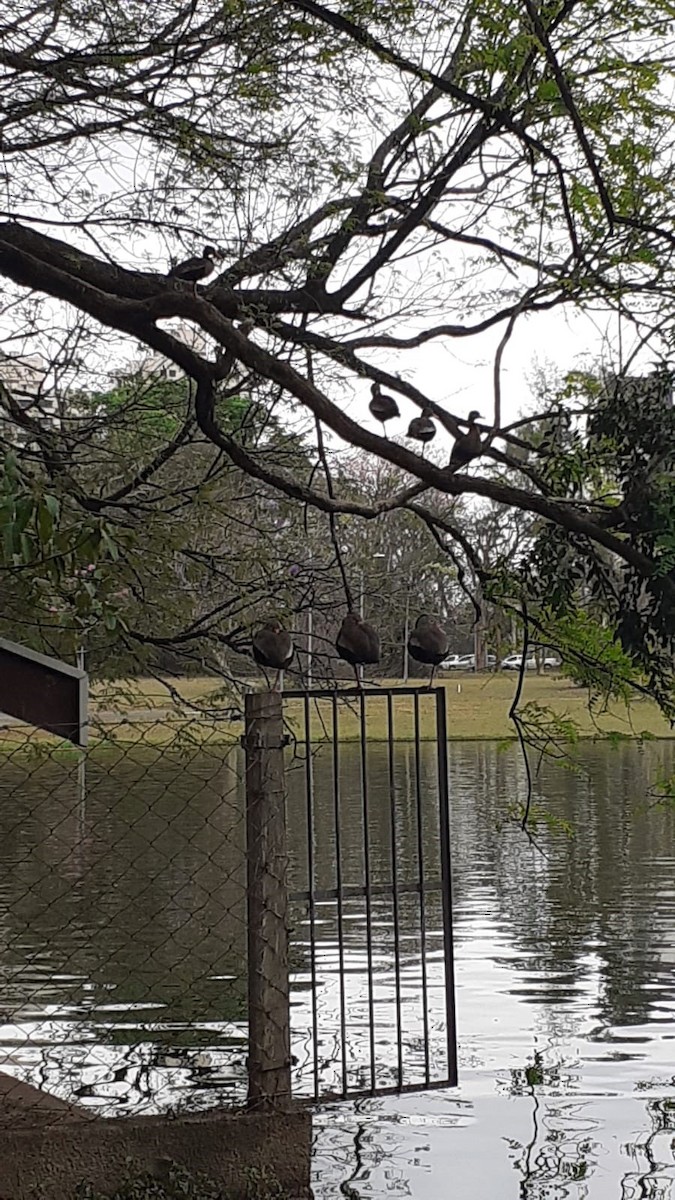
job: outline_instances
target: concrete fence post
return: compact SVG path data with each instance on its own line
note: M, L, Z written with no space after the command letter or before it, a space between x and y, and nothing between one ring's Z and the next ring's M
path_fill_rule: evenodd
M244 746L246 758L247 909L248 929L248 1008L249 1030L248 1070L248 1107L288 1107L291 1099L290 1046L290 1001L288 943L287 849L283 750L284 746L282 700L279 691L246 694Z

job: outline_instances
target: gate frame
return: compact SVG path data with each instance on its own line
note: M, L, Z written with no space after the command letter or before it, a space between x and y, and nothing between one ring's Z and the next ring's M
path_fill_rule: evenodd
M336 688L283 691L283 701L302 700L307 751L305 778L308 846L307 850L308 890L290 892L287 899L308 905L310 932L310 972L312 988L312 1018L314 1101L408 1092L458 1086L457 1058L449 794L447 738L447 700L445 687L425 688L405 686L393 688ZM347 1085L342 901L359 896L365 897L368 962L368 998L370 1049L370 1088L350 1090ZM336 900L340 965L340 1026L343 1088L337 1092L321 1092L319 1083L316 948L314 905L324 900ZM392 895L394 910L396 969L398 1084L393 1086L377 1086L375 1074L375 1060L371 906L372 897L378 895ZM403 1078L397 897L410 892L419 894L422 979L425 1035L425 1081L405 1085ZM364 824L364 886L342 886L339 817L339 752L337 704L348 700L359 701L362 808ZM368 825L368 801L366 712L367 697L386 699L387 707L392 835L392 884L373 886L370 880ZM399 885L395 853L395 795L393 785L393 701L396 696L415 696L414 711L417 819L418 823L418 882ZM336 850L336 887L327 889L314 888L314 822L310 727L310 701L330 700L332 704L332 746ZM447 1073L444 1080L431 1080L429 1070L428 1005L425 953L425 893L441 890L442 904ZM419 697L435 697L440 877L437 883L425 881L421 848L421 822Z

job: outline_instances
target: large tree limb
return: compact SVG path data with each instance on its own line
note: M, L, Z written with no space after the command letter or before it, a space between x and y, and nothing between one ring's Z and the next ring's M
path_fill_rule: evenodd
M369 518L377 515L370 507L332 499L260 466L230 438L223 436L209 417L210 391L214 379L223 376L225 366L200 357L178 339L155 326L156 318L180 315L194 320L225 349L228 364L234 357L296 398L341 439L391 462L424 484L450 495L475 494L534 513L573 532L583 534L634 567L644 578L658 575L657 565L647 556L570 505L557 504L554 500L492 479L448 473L413 452L360 426L292 367L245 337L207 298L193 297L189 290L175 284L159 289L153 277L139 276L146 299L135 300L110 294L55 265L53 245L49 261L40 261L25 250L21 251L7 238L8 230L0 225L0 270L22 284L48 292L91 314L104 325L132 335L177 363L198 383L197 419L204 432L247 472L298 499L329 512L352 512ZM134 273L98 264L108 281L137 279ZM675 598L675 584L663 576L663 589ZM63 260L63 245L55 243Z

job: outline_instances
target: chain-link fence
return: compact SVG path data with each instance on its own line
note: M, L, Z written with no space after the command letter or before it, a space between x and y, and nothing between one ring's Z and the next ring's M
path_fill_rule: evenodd
M9 724L0 734L0 1061L7 1111L22 1107L19 1080L43 1090L57 1114L55 1098L107 1114L207 1107L213 1104L239 1104L247 1095L247 895L244 760L239 744L242 727L212 717L149 714L92 720L87 755L25 725Z
M250 692L242 714L184 709L94 713L87 752L15 722L0 730L0 1106L10 1124L38 1104L51 1117L75 1111L103 1115L189 1112L241 1105L287 1107L292 1091L307 1098L454 1083L456 1078L445 707L445 692L400 688L304 693Z

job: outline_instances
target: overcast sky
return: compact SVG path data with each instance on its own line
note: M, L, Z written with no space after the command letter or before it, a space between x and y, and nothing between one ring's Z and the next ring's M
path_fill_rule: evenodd
M550 373L597 367L600 362L618 364L617 316L613 314L584 315L570 308L561 308L519 321L505 351L502 362L502 426L536 409L531 384L536 367L547 369ZM415 351L409 351L399 360L403 376L456 415L463 416L475 408L490 422L494 407L493 374L494 354L506 328L503 322L495 331L481 334L475 338L445 339L443 345L426 345ZM344 406L350 415L381 434L381 426L368 413L369 387L365 380ZM410 418L420 412L416 407L399 397L401 420L388 425L388 435L397 437L404 433ZM439 428L433 450L452 444L452 438ZM392 362L384 365L396 375L400 365ZM629 340L623 350L630 352L631 344Z

